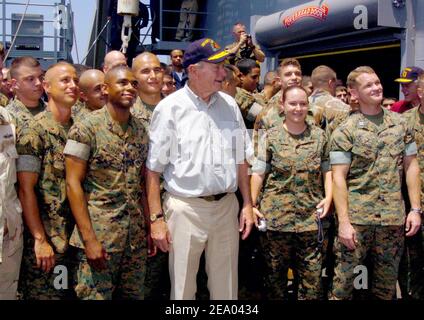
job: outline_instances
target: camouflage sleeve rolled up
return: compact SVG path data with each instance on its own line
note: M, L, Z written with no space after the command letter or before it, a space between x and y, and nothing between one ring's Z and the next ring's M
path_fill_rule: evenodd
M40 173L42 160L44 153L43 129L35 120L30 120L25 123L20 131L19 131L17 139L17 144L16 146L19 157L17 161L17 172L31 172Z
M405 153L404 151L405 156L409 156L418 154L417 153L417 146L414 138L413 127L407 124L409 123L404 119L402 119L405 127L405 135L404 139L405 145Z
M336 129L333 133L330 140L329 156L331 165L338 164L350 164L352 159L351 151L353 144L352 138L349 132L346 127L342 126Z
M67 142L63 154L73 156L86 161L90 158L90 154L93 149L93 144L95 141L93 134L89 128L86 121L81 121L74 124L71 128L68 134Z

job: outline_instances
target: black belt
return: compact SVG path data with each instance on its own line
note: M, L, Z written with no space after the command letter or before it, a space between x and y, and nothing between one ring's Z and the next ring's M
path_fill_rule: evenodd
M229 193L220 193L220 194L198 197L200 198L207 201L217 201L221 199L227 195Z

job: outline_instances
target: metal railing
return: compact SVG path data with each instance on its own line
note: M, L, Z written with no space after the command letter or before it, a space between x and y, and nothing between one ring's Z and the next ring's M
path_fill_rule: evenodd
M49 60L48 64L56 62L60 60L72 60L71 56L73 41L73 15L71 11L70 3L66 3L66 0L51 0L52 4L40 3L33 3L29 0L28 9L25 17L23 17L23 22L39 22L43 30L42 34L25 34L24 30L20 31L15 35L12 25L14 21L19 22L21 18L13 18L12 14L22 15L22 10L19 8L28 4L23 2L1 0L1 25L2 29L1 36L4 48L8 48L10 52L8 58L11 59L18 57L29 55L37 59L44 60ZM41 46L37 46L32 43L25 44L24 38L28 39L35 38L41 38ZM8 47L16 35L17 44L12 47ZM59 15L57 14L58 8L64 8L63 12ZM33 18L34 14L40 15L39 19ZM40 61L43 65L47 62ZM52 9L49 12L48 8ZM65 21L68 24L64 25Z

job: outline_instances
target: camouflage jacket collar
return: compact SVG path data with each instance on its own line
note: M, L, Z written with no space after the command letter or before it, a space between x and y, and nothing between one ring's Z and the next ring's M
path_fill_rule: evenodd
M105 121L107 125L108 130L122 138L125 139L131 136L137 135L137 130L136 125L134 122L134 117L130 114L128 121L128 127L126 131L125 132L120 124L112 118L108 110L107 106L105 106L105 107L101 109L104 114Z
M32 115L27 106L21 101L16 97L9 103L18 111ZM46 105L44 101L40 99L37 107L42 107L46 108Z
M55 135L56 136L67 136L64 133L68 132L73 123L73 121L72 117L71 117L68 125L63 125L54 119L53 114L50 110L45 110L45 111L36 116L37 121L41 123L44 128L51 134Z
M315 89L313 93L310 95L309 99L311 103L315 102L315 100L323 96L332 96L329 92L323 89Z
M364 129L369 131L378 133L383 131L390 127L395 126L398 122L394 121L392 112L382 108L383 114L383 123L382 125L378 127L368 119L366 118L362 112L358 112L358 119L356 127L359 129Z

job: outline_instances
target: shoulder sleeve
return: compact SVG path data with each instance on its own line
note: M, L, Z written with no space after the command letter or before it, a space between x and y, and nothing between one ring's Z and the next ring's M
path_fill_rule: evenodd
M44 153L44 144L45 132L41 125L34 120L30 120L25 122L21 129L18 132L16 148L19 155L17 162L17 172L31 172L40 173L42 160Z
M332 135L330 139L330 146L329 151L330 149L329 156L331 165L336 164L351 164L351 152L353 145L353 140L349 131L349 127L342 125L335 130Z
M402 117L401 120L405 129L404 144L405 142L405 156L417 155L417 147L414 136L413 124L412 126L410 122L408 122L406 118Z
M87 121L82 121L74 124L71 128L68 134L68 139L64 150L64 154L67 155L74 156L78 158L86 161L89 159L93 145L95 140L94 135L90 129Z

